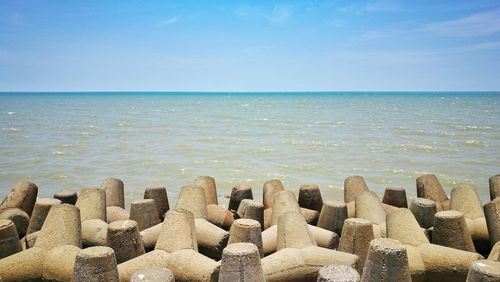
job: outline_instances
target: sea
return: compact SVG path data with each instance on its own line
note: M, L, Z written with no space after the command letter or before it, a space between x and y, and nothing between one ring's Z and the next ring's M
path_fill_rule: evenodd
M99 187L101 182L110 176L124 180L127 209L133 200L142 199L145 187L162 185L167 188L170 204L174 207L180 187L192 183L198 175L207 175L215 177L221 205L226 205L232 186L247 182L253 189L253 198L261 201L263 183L272 179L281 179L286 189L298 192L300 186L307 183L319 184L324 199L343 200L343 180L350 175L363 175L370 189L382 196L387 187L406 188L408 198L416 197L416 177L428 173L435 174L447 192L462 184L474 185L484 203L488 198L488 177L500 173L500 92L387 92L241 93L161 93L157 92L109 93L0 93L0 202L18 181L27 180L39 185L39 197L52 197L56 191L67 189L78 191L84 187Z

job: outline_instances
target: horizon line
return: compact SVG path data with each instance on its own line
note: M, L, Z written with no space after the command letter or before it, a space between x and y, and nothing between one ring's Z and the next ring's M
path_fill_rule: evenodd
M102 91L98 90L57 91L48 91L45 90L41 91L0 91L0 94L17 93L21 94L24 93L38 93L42 94L49 93L110 93L155 93L176 94L205 93L209 94L212 93L219 93L230 94L234 93L238 94L253 93L269 93L284 94L288 93L292 94L297 93L338 93L336 94L345 93L500 93L500 90L331 90L309 91L163 91L155 90L151 91L147 90L131 90L133 91L125 90L106 90Z

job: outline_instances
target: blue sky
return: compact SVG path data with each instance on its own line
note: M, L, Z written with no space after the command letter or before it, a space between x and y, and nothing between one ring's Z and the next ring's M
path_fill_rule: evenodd
M467 0L419 1L80 1L20 1L0 0L0 91L250 91L304 91L431 90L500 90L500 1Z

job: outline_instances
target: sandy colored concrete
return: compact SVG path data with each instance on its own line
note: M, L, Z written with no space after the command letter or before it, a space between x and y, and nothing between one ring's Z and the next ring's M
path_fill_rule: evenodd
M489 179L489 186L490 196L490 200L494 200L496 197L500 197L500 174L496 174L498 175L491 176Z
M301 214L296 212L290 212L284 214L280 216L278 220L277 239L277 251L286 248L297 248L301 249L310 246L315 246L317 245L310 231L306 222Z
M123 220L119 221L116 221L109 224L107 232L107 245L114 250L117 263L121 263L141 255L145 253L145 251L142 240L140 236L139 230L136 222L132 220Z
M45 253L45 257L43 263L43 271L42 276L45 280L52 281L71 281L73 274L75 260L77 255L80 253L81 249L73 245L63 245L54 248L51 250Z
M264 226L263 230L265 230L272 226L273 225L272 221L272 217L273 209L271 208L267 208L269 209L264 209L264 213L263 211L264 217Z
M319 187L315 184L303 184L299 189L299 195L298 200L299 206L305 208L318 211L319 213L321 210L323 205L323 201Z
M176 204L176 208L179 208L187 210L193 213L194 218L201 218L206 219L207 217L206 196L203 188L195 185L188 185L181 188L178 199Z
M80 195L75 205L77 207L80 209L81 219L83 221L90 219L98 219L106 221L106 193L104 190L95 188L84 188L80 190Z
M22 247L19 238L16 228L13 222L10 220L1 219L0 222L0 259L4 258L11 255L22 251Z
M33 183L26 181L22 181L17 183L16 183L7 196L0 204L0 211L9 208L18 208L26 212L30 217L37 197L38 191L38 187Z
M436 176L432 174L426 174L421 176L416 179L417 192L417 196L422 198L426 198L435 201L437 207L437 211L448 210L449 208L449 199L447 195Z
M353 268L348 266L342 265L326 265L328 266L321 267L318 273L318 277L317 282L360 282L360 276L357 271Z
M107 223L109 223L120 220L124 220L129 219L130 215L129 212L122 208L117 206L110 206L106 207L106 213Z
M218 282L233 282L237 281L241 282L252 281L266 281L261 265L260 257L258 247L251 243L247 243L242 242L238 243L234 243L229 245L224 249L222 257Z
M52 206L41 229L34 246L47 250L49 250L55 247L63 245L74 245L81 248L82 244L81 240L82 234L81 227L80 212L78 208L69 204L60 204L58 205Z
M500 261L500 242L497 242L492 248L490 254L488 256L488 260Z
M410 205L410 209L419 224L423 228L429 228L433 226L434 220L434 216L437 211L436 204L434 201L424 198L412 198Z
M155 201L151 199L144 199L142 200L138 200L131 202L131 206L129 219L137 222L138 226L141 231L148 228L153 226L161 222L158 211L156 207Z
M145 189L144 195L144 199L152 199L156 202L155 203L158 213L160 220L163 220L165 214L170 208L167 191L165 187L157 186L155 187L149 187Z
M232 189L228 206L228 209L234 212L238 210L240 203L243 199L252 199L253 201L253 197L252 188L247 184L243 183L241 184L235 185Z
M125 208L124 194L124 184L122 180L115 178L106 178L101 184L101 185L100 189L104 190L106 194L106 206L118 206L122 208Z
M331 231L336 233L340 235L342 232L343 225L348 216L347 211L347 207L346 203L339 201L324 201L323 205L318 221L317 226Z
M344 221L344 228L342 232L339 244L338 250L342 252L350 253L358 256L359 258L354 268L361 274L365 263L368 252L370 242L374 239L372 224L366 219L351 218Z
M78 198L76 191L66 190L62 190L55 192L53 198L61 201L61 203L63 203L75 205Z
M171 253L167 260L168 267L174 274L176 282L180 282L187 281L191 282L214 281L218 281L220 265L220 262L217 262L205 256L190 249L183 249Z
M163 222L162 222L140 232L145 250L148 252L154 249L158 238L162 228Z
M204 219L198 217L195 221L196 239L197 239L198 249L200 253L213 259L221 259L223 249L227 246L227 244L229 237L229 232L220 228Z
M237 211L237 215L241 218L252 219L258 221L260 224L263 231L264 229L264 205L254 200L246 199L245 199L240 202L240 205Z
M35 203L33 210L26 233L29 234L40 230L50 209L54 205L61 204L61 201L56 199L50 198L39 198Z
M354 201L356 197L364 192L369 191L368 187L363 177L359 176L348 176L344 181L344 202L348 203Z
M401 208L408 208L407 200L406 196L406 192L404 188L393 188L389 187L385 189L384 195L382 201L382 203L396 207Z
M38 247L34 247L24 251L17 253L2 259L0 259L0 281L4 282L31 281L31 280L38 281L40 280L42 276L44 256L44 250Z
M443 211L436 213L432 236L432 243L452 248L473 252L475 252L475 248L464 217L463 213L453 210L446 211Z
M38 231L27 235L20 240L23 250L26 249L28 249L34 247L35 243L37 238L40 233L40 231Z
M138 282L142 281L147 282L174 282L175 280L173 273L169 270L167 268L151 267L152 268L148 268L140 270L134 273L130 279L130 282Z
M27 231L30 219L29 215L23 210L19 208L7 208L3 210L0 210L0 219L9 220L11 220L14 224L19 235L21 237L25 235Z
M490 238L490 242L493 247L496 243L500 241L500 197L497 198L488 203L484 205L485 220L487 224L488 231Z
M255 220L249 219L237 219L231 227L230 231L230 235L228 241L228 245L242 242L251 243L257 247L260 257L264 256L263 250L263 246L261 232L261 227L259 222Z
M113 249L107 247L99 246L97 247L92 247L81 250L76 257L74 267L72 281L76 282L83 281L81 282L92 281L119 281L119 279L115 255Z
M406 281L411 282L411 277L407 253L405 246L401 243L399 241L387 238L378 238L380 239L375 239L370 242L370 246L361 278L361 281L396 281L401 282Z
M375 232L380 234L381 238L386 236L386 213L382 206L376 193L371 191L367 191L360 194L356 197L355 204L355 212L356 218L360 218L368 220L373 224L379 225L380 232ZM374 235L378 238L377 234Z
M235 217L234 213L227 209L221 206L214 204L211 204L207 205L207 220L212 223L226 230L229 230L235 219Z
M496 282L500 281L500 262L488 260L477 260L479 261L474 261L471 265L467 278L466 282Z
M296 212L301 213L297 200L294 193L290 191L284 191L278 192L275 196L273 205L272 216L272 224L278 224L278 218L283 214L290 212Z
M174 209L167 212L157 239L155 249L160 249L169 252L184 249L192 249L198 252L198 245L196 235L196 231L194 223L194 218L192 213L186 210L180 209Z
M404 244L408 244L410 245L417 246L421 244L429 243L429 241L410 210L406 208L401 208L397 211L387 215L386 225L387 231L387 237L393 239L397 240Z
M282 191L284 191L284 188L281 181L276 179L274 180L270 180L264 183L263 188L263 203L264 209L272 208L276 194Z
M319 218L320 213L318 211L301 207L300 210L300 211L307 223L312 225L316 225Z
M194 184L204 189L206 198L206 203L207 205L212 204L218 205L218 196L216 187L216 183L214 178L209 176L198 176L195 180Z
M85 249L87 247L98 246L107 246L107 236L108 224L100 219L92 219L81 222L82 234L82 245Z
M135 273L144 269L155 267L168 268L168 258L170 254L162 250L154 250L150 252L137 257L122 263L117 266L120 282L129 282L131 278Z

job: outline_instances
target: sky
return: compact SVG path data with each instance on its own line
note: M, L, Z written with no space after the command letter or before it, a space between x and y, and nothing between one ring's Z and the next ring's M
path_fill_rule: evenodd
M479 91L500 90L500 1L472 0L362 1L32 1L0 0L0 91L273 91Z

